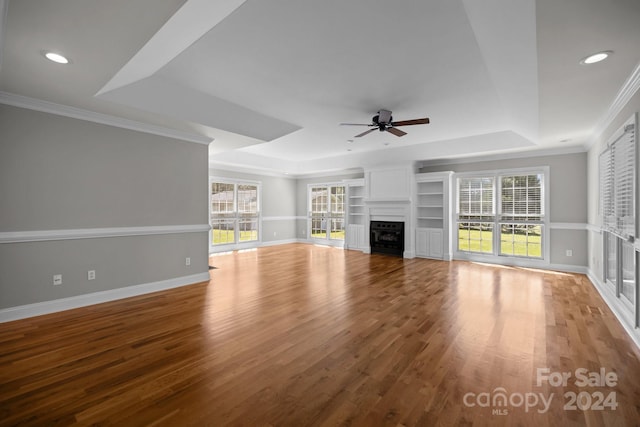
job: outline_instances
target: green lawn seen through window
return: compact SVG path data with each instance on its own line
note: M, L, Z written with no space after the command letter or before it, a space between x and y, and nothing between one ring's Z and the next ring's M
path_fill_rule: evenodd
M219 244L234 243L234 230L230 230L212 229L212 239L213 244ZM254 230L248 230L246 231L240 231L240 241L250 241L257 240L257 232Z
M542 249L540 232L541 228L538 226L533 234L531 231L528 236L524 233L518 234L505 233L501 235L501 243L500 254L505 255L522 256L536 258L542 258ZM486 253L492 254L493 231L465 230L458 230L458 250L467 252Z
M330 233L330 239L340 240L344 240L345 238L345 232L346 231L343 230L339 231L335 231ZM313 238L325 239L326 237L326 232L315 232L317 233L312 233L311 236Z

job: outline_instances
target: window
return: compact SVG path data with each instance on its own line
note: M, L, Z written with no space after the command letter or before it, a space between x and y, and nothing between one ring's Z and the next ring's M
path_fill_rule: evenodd
M544 202L544 172L526 173L508 173L504 172L475 176L460 176L457 180L457 217L458 251L462 252L533 258L543 258Z
M636 158L635 147L636 143L635 118L631 118L613 137L612 141L599 157L600 189L600 213L604 227L615 234L625 239L631 236L635 236L635 176Z
M345 237L345 186L341 185L314 185L309 187L310 227L310 236L315 239L338 240L344 241Z
M494 177L473 177L471 178L459 178L458 183L458 250L470 252L493 253L493 236L495 213L493 196L494 192Z
M604 151L599 156L599 213L603 227L604 251L603 249L604 281L632 314L635 309L636 327L639 317L636 306L638 287L636 275L637 252L632 242L638 237L636 231L636 181L637 153L635 148L637 143L636 120L635 114L613 135Z
M257 185L238 184L237 189L238 211L239 242L254 241L258 241L258 189Z
M212 244L220 244L235 243L235 238L234 205L234 197L235 191L234 184L223 183L214 181L211 185L211 210Z
M543 178L542 174L531 174L529 175L521 175L501 176L500 183L501 189L500 208L500 254L503 255L542 258L542 223L543 217L542 186Z
M255 183L223 182L214 179L210 181L211 197L211 245L220 245L259 241L259 185Z
M633 245L627 242L623 242L621 246L622 257L621 264L621 283L620 294L630 306L633 306L635 302L635 256L635 251Z

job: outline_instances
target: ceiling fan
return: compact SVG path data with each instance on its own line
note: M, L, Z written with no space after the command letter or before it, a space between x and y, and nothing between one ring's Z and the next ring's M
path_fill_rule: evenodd
M429 118L422 118L410 120L398 121L394 122L392 116L392 111L381 109L377 113L372 119L372 123L368 124L350 123L342 123L339 125L356 126L367 126L373 128L354 136L357 137L362 137L372 132L377 129L382 132L385 131L389 132L399 137L406 135L406 132L396 128L402 126L412 125L429 124L430 122Z

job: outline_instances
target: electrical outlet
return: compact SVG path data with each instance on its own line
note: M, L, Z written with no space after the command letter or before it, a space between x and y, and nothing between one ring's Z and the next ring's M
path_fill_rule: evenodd
M95 280L96 276L95 270L89 270L87 274L88 280Z
M191 265L191 261L190 257L187 257L185 260L185 264L186 266L190 266Z
M566 256L568 257L572 257L572 250L568 249L567 251L566 249Z
M60 274L58 274L53 276L53 285L61 285L62 283L62 275Z

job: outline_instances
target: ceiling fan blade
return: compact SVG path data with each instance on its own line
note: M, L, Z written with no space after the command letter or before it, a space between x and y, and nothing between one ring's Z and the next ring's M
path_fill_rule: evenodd
M429 118L422 118L418 119L408 120L393 122L390 124L393 126L401 126L412 125L429 124L430 122Z
M386 130L391 133L399 137L406 135L406 132L403 131L395 128L393 127L388 127Z
M365 136L366 135L376 130L377 130L377 128L373 128L366 131L355 136L356 138Z
M353 123L340 123L341 126L375 126L371 124Z

